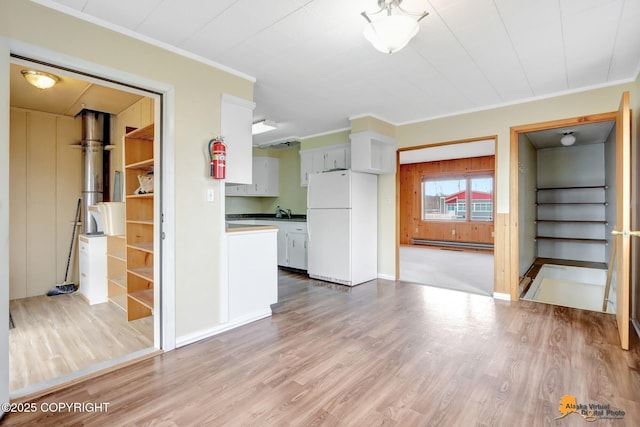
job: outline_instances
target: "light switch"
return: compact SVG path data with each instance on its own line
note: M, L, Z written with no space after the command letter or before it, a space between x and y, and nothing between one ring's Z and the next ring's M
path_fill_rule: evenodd
M215 195L214 191L215 190L211 188L207 190L207 201L210 202L214 202Z

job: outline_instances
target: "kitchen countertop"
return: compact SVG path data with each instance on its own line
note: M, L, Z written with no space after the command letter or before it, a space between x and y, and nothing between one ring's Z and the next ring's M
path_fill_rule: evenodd
M246 214L226 214L226 221L241 220L268 220L279 221L302 222L306 222L307 220L306 215L302 214L292 214L290 218L286 217L278 218L274 214L256 213L250 213Z
M259 225L243 224L234 224L226 223L226 232L241 232L254 231L273 230L277 230L278 228L274 226Z

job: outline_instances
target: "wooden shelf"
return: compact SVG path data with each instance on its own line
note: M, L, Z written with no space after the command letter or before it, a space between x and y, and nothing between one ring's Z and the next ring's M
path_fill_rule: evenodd
M110 257L120 261L126 261L126 252L116 252L114 253L107 253L107 257Z
M561 187L548 187L536 188L536 191L559 190L566 190L587 189L606 189L609 187L605 185L601 185L603 186L583 186Z
M149 253L153 253L154 246L154 242L141 242L139 243L131 243L127 245L128 247L139 250Z
M599 205L606 206L609 204L605 202L539 202L535 204L538 206L543 205Z
M603 239L596 239L574 238L555 237L545 236L536 236L535 239L538 240L545 240L560 241L580 243L584 243L607 244L607 240Z
M127 220L126 222L130 224L136 224L149 225L153 225L155 221L151 220Z
M126 271L148 281L153 282L154 278L153 273L153 267L140 267L136 268L130 268Z
M154 159L150 158L126 165L125 166L126 169L131 169L148 171L152 169L154 164Z
M127 297L126 293L120 295L109 297L109 301L113 303L120 308L126 312L127 310Z
M551 219L553 220L535 220L535 222L539 222L558 223L569 223L588 224L599 224L608 225L608 221L587 220L555 220Z
M112 277L107 280L112 283L112 284L121 288L126 291L126 276L120 276L116 277Z
M126 196L127 199L131 199L144 198L152 199L154 197L154 193L146 193L144 194L131 194Z
M140 175L147 175L153 171L155 165L154 156L154 125L152 124L144 128L135 130L125 135L124 154L126 207L125 212L126 234L126 295L127 319L131 321L152 315L154 295L154 234L155 200L153 192L142 194L133 194L138 190Z
M152 288L147 290L133 292L128 294L129 298L133 299L153 311L154 303L154 292Z

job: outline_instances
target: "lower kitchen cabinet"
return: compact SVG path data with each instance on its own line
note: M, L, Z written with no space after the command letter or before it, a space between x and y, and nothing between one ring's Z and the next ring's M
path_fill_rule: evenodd
M307 270L307 233L295 231L293 232L288 232L286 239L287 266L290 267L303 270Z

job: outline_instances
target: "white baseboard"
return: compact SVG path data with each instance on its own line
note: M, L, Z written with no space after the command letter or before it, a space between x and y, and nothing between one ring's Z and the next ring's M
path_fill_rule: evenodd
M379 273L377 276L378 278L387 280L396 281L396 277L393 275L383 274Z
M511 299L510 294L504 293L500 293L494 292L493 294L493 298L496 299L505 300L510 301Z
M202 330L179 337L176 338L176 348L181 347L213 336L249 323L268 317L272 315L271 309L269 307L266 311L255 312L243 317L235 319L228 323L222 324L212 328Z

